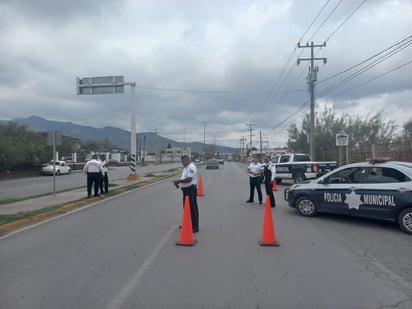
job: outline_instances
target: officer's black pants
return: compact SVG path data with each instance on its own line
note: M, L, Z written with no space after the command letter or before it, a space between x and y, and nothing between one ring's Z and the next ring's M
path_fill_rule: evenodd
M101 193L105 192L103 193L108 193L108 175L106 171L102 176L101 178L100 187L100 191Z
M250 177L250 193L249 200L252 201L254 200L254 191L256 187L256 189L258 194L259 202L262 202L262 198L261 183L261 177Z
M191 215L192 227L195 232L199 229L199 218L197 200L197 186L195 185L191 185L191 186L183 188L181 188L183 192L183 207L184 209L185 197L187 196L189 197L190 211Z
M271 207L275 207L275 201L272 189L273 186L272 186L271 182L269 182L265 181L265 185L266 193L268 196L269 194Z
M90 171L87 175L87 192L88 196L90 196L92 191L92 186L94 183L94 195L97 196L98 196L100 184L101 182L101 173L90 173Z

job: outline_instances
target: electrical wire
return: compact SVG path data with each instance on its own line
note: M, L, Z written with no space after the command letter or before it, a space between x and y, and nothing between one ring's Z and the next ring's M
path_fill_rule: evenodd
M338 88L342 87L345 84L364 73L369 70L398 53L409 46L412 45L412 39L407 41L402 45L397 47L393 50L388 52L388 54L386 54L377 59L373 62L351 74L340 81L336 84L328 88L318 95L321 97L325 96Z
M377 76L366 81L351 88L345 90L332 96L333 97L337 96L350 91L354 89L358 88L366 84L384 76L400 69L408 65L412 64L412 60L408 62L407 62L388 71Z
M373 55L357 64L350 67L323 80L317 82L317 84L319 84L327 81L343 74L365 63L382 54L388 51L398 45L402 44L406 41L407 41L411 40L412 36L412 35L409 35L401 40L392 44L392 45L381 51Z
M323 26L326 22L332 15L338 7L339 7L343 0L340 0L330 13L323 22L318 28L312 35L307 42L311 41L312 39Z
M363 0L355 10L339 25L328 37L324 42L330 41L328 40L346 23L361 7L367 0Z

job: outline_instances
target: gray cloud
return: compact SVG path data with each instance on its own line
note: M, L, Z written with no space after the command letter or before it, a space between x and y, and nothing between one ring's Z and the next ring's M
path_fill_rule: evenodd
M248 135L247 124L254 124L255 140L260 130L273 146L284 146L287 135L287 127L293 123L299 125L308 108L309 97L306 81L308 62L303 61L297 66L296 59L311 57L309 48L295 48L300 38L303 44L310 39L319 44L327 40L326 48L316 49L316 57L328 57L327 65L315 61L319 67L317 91L319 108L325 104L334 107L337 113L380 110L401 123L411 114L410 100L412 93L409 77L410 65L384 75L412 58L412 47L407 47L350 82L325 95L324 91L339 84L345 75L323 82L327 78L341 72L383 50L398 40L412 34L411 1L366 1L341 28L337 29L362 1L345 1L331 14L337 2L330 1L311 29L307 29L325 1L312 1L310 7L302 5L301 1L157 1L32 1L17 0L0 2L0 105L2 109L2 119L38 115L53 120L67 121L96 127L111 126L130 129L130 88L126 87L125 94L101 96L75 96L75 77L124 75L126 80L136 82L137 116L138 131L156 131L165 136L179 140L203 140L203 122L207 122L208 140L216 140L231 146L238 146L240 137Z

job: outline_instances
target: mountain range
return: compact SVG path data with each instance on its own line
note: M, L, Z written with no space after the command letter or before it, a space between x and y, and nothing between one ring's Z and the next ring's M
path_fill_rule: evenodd
M27 118L16 118L10 121L0 120L0 124L4 124L12 122L26 126L28 130L36 132L61 131L62 135L68 136L79 139L82 143L90 141L94 141L101 142L108 141L117 148L124 149L130 151L130 131L125 130L113 127L95 128L95 127L79 125L71 122L62 122L49 120L36 116L32 116ZM204 144L200 142L182 143L161 136L152 132L145 132L141 133L136 133L137 140L141 147L144 147L147 152L156 152L165 148L169 145L174 148L191 147L193 150L203 154ZM227 154L239 152L239 150L231 147L216 145L216 151Z

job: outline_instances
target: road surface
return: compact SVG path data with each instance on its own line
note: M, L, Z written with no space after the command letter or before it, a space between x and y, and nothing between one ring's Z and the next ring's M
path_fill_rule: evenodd
M244 203L248 197L248 178L244 164L229 162L217 170L201 170L205 196L199 197L200 232L193 235L199 241L194 247L183 247L174 245L180 238L179 224L182 220L182 193L167 180L129 192L13 235L0 238L0 274L1 282L0 297L2 309L86 308L111 309L138 308L198 309L217 308L249 309L298 308L368 309L389 308L412 309L412 240L410 236L399 231L396 224L327 215L313 218L301 217L283 201L283 186L279 185L276 194L277 207L272 211L278 247L262 247L257 243L262 234L264 206Z

